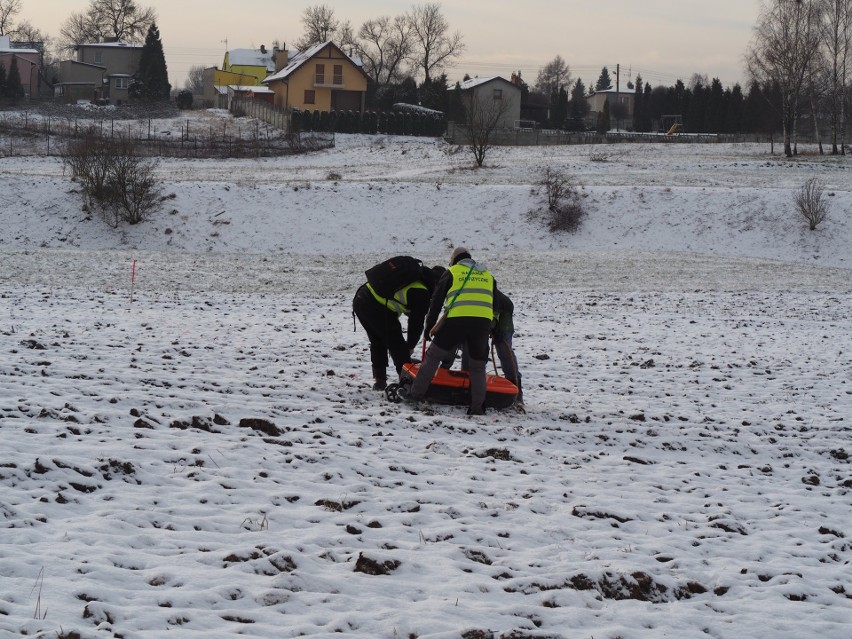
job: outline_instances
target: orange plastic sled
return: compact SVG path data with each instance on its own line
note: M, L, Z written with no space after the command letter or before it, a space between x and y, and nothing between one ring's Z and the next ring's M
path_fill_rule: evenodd
M437 403L455 405L468 405L470 401L470 381L468 371L439 368L428 389L426 399ZM486 374L486 396L484 406L488 408L501 409L511 407L517 398L518 390L513 383L501 376ZM404 386L412 384L419 370L419 364L409 363L403 365L400 384ZM386 395L392 401L397 401L395 391Z

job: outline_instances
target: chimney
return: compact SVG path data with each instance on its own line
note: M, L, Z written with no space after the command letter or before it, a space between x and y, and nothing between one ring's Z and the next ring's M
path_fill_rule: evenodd
M284 45L285 48L275 50L273 58L274 60L276 73L286 67L289 61L289 55L286 49L286 45Z

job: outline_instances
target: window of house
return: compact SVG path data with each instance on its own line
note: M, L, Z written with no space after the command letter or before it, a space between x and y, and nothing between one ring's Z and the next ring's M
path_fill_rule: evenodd
M305 104L315 104L315 90L305 90L304 101Z
M116 89L129 89L129 78L123 77L119 77L115 79L115 85L114 85Z
M333 65L333 84L338 85L343 85L343 65Z
M325 84L325 64L316 64L316 73L315 84L320 85Z
M502 100L503 96L503 92L502 89L494 89L493 94L493 99L496 100Z
M95 51L94 54L94 62L97 63L101 63L102 61L102 52L100 51Z

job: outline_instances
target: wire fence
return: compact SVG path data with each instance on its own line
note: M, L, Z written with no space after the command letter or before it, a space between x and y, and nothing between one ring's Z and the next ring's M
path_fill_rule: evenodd
M670 135L662 133L639 133L624 131L601 133L592 131L574 132L546 129L514 128L497 128L492 131L488 143L495 146L538 146L561 145L587 145L635 142L672 144L705 143L743 143L747 142L772 143L773 136L769 134L697 134L681 133ZM463 145L471 143L469 128L465 125L450 122L445 138L451 143ZM776 134L773 140L777 143L781 140L781 136Z
M323 134L290 136L272 122L248 118L181 118L179 111L166 114L133 112L117 114L82 111L78 109L41 109L0 112L0 157L21 156L62 156L67 141L77 139L92 132L107 139L125 139L134 141L139 153L150 156L196 158L226 158L273 157L334 146L334 134Z

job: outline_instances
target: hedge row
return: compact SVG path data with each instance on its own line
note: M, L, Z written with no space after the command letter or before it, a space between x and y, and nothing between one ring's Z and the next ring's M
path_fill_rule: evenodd
M327 111L293 110L291 123L294 131L309 131L350 133L385 134L438 137L442 135L446 129L446 122L444 118L428 114L401 112L367 112L361 113L354 111Z

